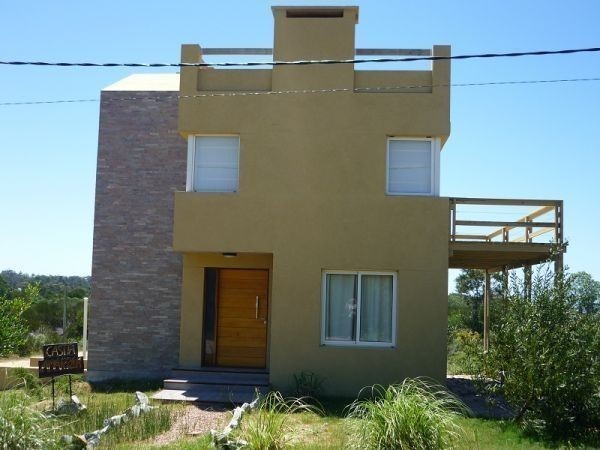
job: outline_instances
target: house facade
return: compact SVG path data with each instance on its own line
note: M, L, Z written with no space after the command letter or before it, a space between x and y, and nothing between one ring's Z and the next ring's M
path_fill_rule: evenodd
M88 377L92 380L138 377L167 377L172 369L250 371L267 374L270 384L283 390L291 386L293 375L308 370L325 379L324 390L331 395L354 395L365 385L395 383L407 377L426 376L444 382L446 374L446 311L449 259L449 199L439 196L440 152L450 133L450 61L438 59L426 70L364 70L353 64L312 65L233 69L183 67L180 74L134 75L103 90L101 103L91 304L90 308ZM355 27L358 21L358 7L273 7L274 25L273 61L355 59ZM197 45L182 45L182 63L202 63L203 50ZM433 46L430 55L449 56L449 46Z

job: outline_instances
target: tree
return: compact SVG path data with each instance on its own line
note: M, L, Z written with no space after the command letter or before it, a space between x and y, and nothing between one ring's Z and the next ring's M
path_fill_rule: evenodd
M456 289L457 293L462 295L468 302L470 306L470 317L466 324L471 330L482 333L483 329L483 301L485 285L485 271L477 269L463 269L456 279ZM491 283L492 297L501 295L503 282L501 273L496 272L492 274Z
M39 287L36 285L28 285L25 289L11 298L4 296L0 297L0 356L7 356L18 352L25 343L29 330L25 319L24 314L31 305L39 292Z
M10 287L2 275L0 275L0 297L4 298L4 297L8 296L8 295L10 291Z
M523 281L514 277L511 281L511 289L496 321L492 323L490 350L484 356L484 376L498 380L501 384L502 392L517 411L516 419L532 430L557 438L589 436L591 432L600 433L598 426L600 422L600 311L583 311L580 284L582 276L562 274L555 275L547 269L536 274L531 284L531 296L526 295Z
M448 331L449 335L458 330L468 328L468 324L470 320L470 315L471 307L465 296L458 294L448 294Z
M594 280L590 274L585 272L578 272L572 275L572 287L573 293L578 300L578 307L580 311L590 313L600 310L600 282Z

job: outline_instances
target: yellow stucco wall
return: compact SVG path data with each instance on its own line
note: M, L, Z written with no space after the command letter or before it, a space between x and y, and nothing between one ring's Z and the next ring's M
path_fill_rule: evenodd
M426 375L444 381L446 369L446 305L448 254L448 198L385 196L387 139L391 136L440 138L444 143L450 132L448 87L435 87L422 92L293 94L180 99L179 131L184 137L193 134L235 134L240 136L239 190L235 193L219 194L184 192L175 193L174 250L184 254L180 363L186 367L197 367L201 359L203 267L239 267L245 254L262 254L272 262L271 273L268 368L272 384L282 389L291 386L292 375L306 369L326 378L326 393L337 395L353 395L366 384L399 381L406 376ZM321 292L322 270L389 270L397 273L397 339L393 349L321 347ZM272 90L362 87L374 82L396 86L430 79L433 85L450 82L449 62L435 62L431 71L394 71L377 74L358 74L351 65L275 68L270 75L240 70L219 80L218 69L182 68L181 93L185 96L208 92L201 87L219 90L263 90L270 77ZM353 56L356 9L346 8L343 18L291 19L276 7L274 59L332 58ZM191 62L201 59L199 46L182 46L182 61ZM434 47L434 54L449 54L448 46ZM238 258L223 259L220 252L238 252ZM250 75L243 83L244 71Z

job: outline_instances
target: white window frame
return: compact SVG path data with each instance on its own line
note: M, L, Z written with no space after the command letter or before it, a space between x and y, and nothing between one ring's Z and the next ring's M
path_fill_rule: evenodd
M385 189L386 195L395 196L440 196L440 160L441 142L440 138L405 137L388 137L387 143L386 160L386 166ZM389 187L390 146L390 141L430 141L431 161L431 171L430 190L425 193L412 193L390 192Z
M213 193L219 194L228 193L237 193L239 189L240 161L240 155L241 151L240 144L240 136L236 134L196 134L188 136L187 161L186 192L196 192L208 194ZM199 191L194 190L195 151L196 147L196 137L237 137L238 141L237 179L238 183L236 190L232 191L218 191L214 190L206 191L203 190Z
M321 299L321 346L346 347L364 347L395 348L396 346L397 298L397 273L388 271L352 270L354 271L342 270L322 270L322 276ZM370 342L360 341L360 327L361 323L360 319L361 297L361 279L362 275L373 275L392 276L392 319L391 342ZM331 274L352 275L357 275L357 288L356 319L356 337L354 341L326 340L327 314L327 275Z

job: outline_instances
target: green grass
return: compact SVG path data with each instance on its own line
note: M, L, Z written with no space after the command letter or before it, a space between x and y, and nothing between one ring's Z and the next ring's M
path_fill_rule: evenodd
M141 385L128 383L104 384L99 391L80 380L74 383L73 391L88 408L87 412L76 417L52 417L45 412L51 408L50 386L41 386L31 377L28 381L29 388L0 391L0 417L10 418L16 425L21 444L10 443L8 448L44 449L55 450L55 446L44 437L51 436L54 440L64 434L80 434L101 428L104 420L113 415L121 413L135 402L133 392ZM357 443L352 440L352 434L360 424L360 418L346 418L349 399L326 398L322 401L324 411L316 412L302 408L287 409L279 403L264 404L262 412L246 415L242 422L245 431L253 427L258 436L284 437L270 440L276 443L269 448L288 448L300 450L317 449L346 449ZM120 427L117 432L110 432L102 438L100 449L131 450L201 450L213 448L210 436L189 437L185 436L169 445L157 446L152 444L153 437L170 428L178 413L182 411L181 405L166 404L149 414L133 420ZM543 442L526 436L515 423L462 417L456 419L456 425L462 428L461 438L453 443L456 449L490 449L494 450L560 448L594 448L583 444ZM65 379L57 383L57 397L67 398L67 384ZM262 441L257 438L255 448L268 448L268 439ZM7 442L2 435L2 425L0 425L0 441ZM144 387L154 387L151 382Z
M490 420L471 418L463 418L458 421L459 425L464 429L464 441L457 447L460 449L484 449L488 450L527 449L540 449L547 448L541 443L524 436L521 430L515 423L496 420Z
M39 427L47 430L43 434L55 443L64 435L79 435L102 428L104 420L112 416L123 413L128 408L135 404L134 387L117 385L112 387L119 392L111 392L105 385L102 392L93 392L89 384L78 380L73 383L73 392L88 409L76 415L57 415L52 412L51 385L40 385L38 380L29 378L20 388L0 392L0 405L3 416L13 411L10 422L16 424L29 420L39 423ZM169 429L182 406L172 405L159 405L151 411L131 420L115 429L111 430L102 437L99 449L117 448L119 444L126 442L138 442L147 440ZM66 377L60 377L55 386L57 402L68 399L68 381ZM46 441L40 448L52 448L53 443ZM10 424L4 423L0 430L12 429ZM22 448L37 448L31 443ZM28 425L35 432L35 423ZM31 431L31 435L37 434Z
M299 450L318 449L344 449L349 447L349 435L350 429L348 421L339 417L333 416L321 416L314 414L309 414L304 413L294 415L290 418L288 424L290 429L288 436L287 448Z
M207 435L195 438L185 438L181 439L176 442L166 445L161 445L157 446L152 444L129 443L125 443L115 446L113 450L214 450L215 448L212 443L211 437Z

